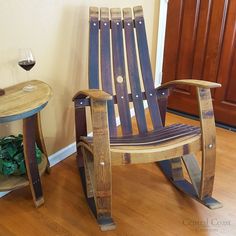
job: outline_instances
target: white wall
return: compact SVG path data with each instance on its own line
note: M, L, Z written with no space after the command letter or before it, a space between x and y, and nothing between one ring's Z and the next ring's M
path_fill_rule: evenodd
M158 29L157 46L156 57L155 76L155 85L157 86L161 84L162 80L163 59L164 51L165 34L166 28L167 9L168 5L168 0L160 0L160 7L159 14Z

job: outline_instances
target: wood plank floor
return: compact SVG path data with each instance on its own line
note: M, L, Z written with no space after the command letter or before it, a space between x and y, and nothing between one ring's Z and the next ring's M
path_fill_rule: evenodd
M155 164L124 166L113 167L113 215L117 225L117 230L108 232L100 232L95 220L87 207L82 191L80 180L76 165L75 156L71 156L64 161L52 168L51 175L46 175L42 178L45 201L45 205L35 210L31 196L29 187L15 191L0 199L0 236L21 235L27 236L70 235L87 235L150 236L154 235L171 236L209 235L214 236L222 235L227 236L236 236L236 171L235 167L236 161L236 133L231 132L217 127L217 163L215 185L213 196L224 204L223 208L215 210L210 210L191 199L185 196L173 187L165 178ZM197 122L168 113L168 123L172 123L181 122L189 124L197 124Z

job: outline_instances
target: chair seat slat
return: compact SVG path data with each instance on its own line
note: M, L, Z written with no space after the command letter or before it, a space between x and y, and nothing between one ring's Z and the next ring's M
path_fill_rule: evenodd
M198 127L188 125L180 124L175 124L173 125L164 127L158 130L153 131L142 134L136 135L132 135L125 137L114 137L110 138L110 142L111 146L128 146L151 145L155 145L178 138L190 135L196 135L200 134L200 128ZM92 143L93 138L91 137L83 137L82 140L84 140L89 143Z

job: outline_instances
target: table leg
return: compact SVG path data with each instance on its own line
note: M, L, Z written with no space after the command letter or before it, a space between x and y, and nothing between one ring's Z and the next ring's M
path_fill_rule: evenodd
M23 122L23 135L24 153L27 172L27 174L34 202L36 207L38 207L44 203L43 193L42 191L41 182L39 174L38 167L35 154L35 140L36 120L37 116L36 114L32 116L24 119Z
M47 159L47 165L46 172L49 174L51 170L50 165L48 158L48 156L45 143L44 140L42 131L41 120L40 111L38 114L37 112L36 127L36 142L39 148L45 156Z

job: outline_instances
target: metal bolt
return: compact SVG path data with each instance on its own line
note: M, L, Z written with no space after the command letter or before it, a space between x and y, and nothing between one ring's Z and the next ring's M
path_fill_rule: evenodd
M162 92L162 95L165 95L165 92Z
M137 95L134 97L138 98L140 96Z
M208 146L210 149L213 148L213 144L209 144Z
M152 96L154 94L151 93L148 95Z
M125 96L121 96L121 99L125 98L123 97Z
M104 23L105 27L107 24L108 23Z
M115 23L118 25L119 25L119 22Z
M140 22L139 20L139 24L142 24L141 20Z
M130 26L130 23L127 23L128 26Z
M94 26L96 26L96 23L93 23Z
M84 102L80 102L81 106L83 103Z
M104 163L106 162L102 161L101 160L100 165L104 166L106 164Z

